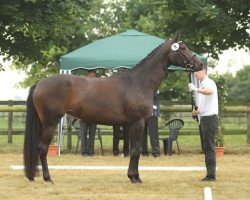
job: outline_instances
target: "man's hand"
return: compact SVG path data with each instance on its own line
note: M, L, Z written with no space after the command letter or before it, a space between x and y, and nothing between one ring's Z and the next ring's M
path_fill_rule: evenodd
M190 92L195 91L199 90L198 89L193 83L189 83L188 85Z
M199 110L197 110L193 109L192 114L192 116L197 116L199 114Z

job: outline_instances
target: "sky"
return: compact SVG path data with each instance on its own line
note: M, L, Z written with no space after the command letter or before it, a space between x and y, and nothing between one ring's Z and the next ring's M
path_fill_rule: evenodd
M217 67L215 67L215 71L219 72L221 74L228 72L233 73L231 74L236 75L236 72L244 66L246 65L250 65L250 53L249 51L247 52L243 50L240 50L236 51L232 49L229 49L219 56L219 61Z
M11 61L3 62L3 60L1 56L0 58L0 63L2 63L3 67L6 70L4 71L0 71L0 100L26 100L28 92L28 89L21 89L17 87L18 82L19 82L25 78L27 76L23 73L19 73L21 72L15 71L10 69Z
M17 87L18 83L26 77L27 76L23 73L13 70L10 69L11 62L3 62L2 57L0 57L0 63L2 63L5 70L6 71L0 71L0 100L26 100L28 93L28 89L21 89ZM212 70L218 72L221 74L225 73L229 71L231 73L235 75L237 71L246 65L250 65L250 52L246 52L243 50L234 51L233 49L229 49L219 56L219 59L217 67Z

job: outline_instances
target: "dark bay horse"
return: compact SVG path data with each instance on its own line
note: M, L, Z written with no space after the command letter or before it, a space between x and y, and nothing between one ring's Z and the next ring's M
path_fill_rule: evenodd
M138 170L141 143L145 122L151 115L153 111L153 98L157 91L163 78L167 72L167 68L171 65L181 66L185 68L191 68L196 71L202 70L202 64L196 56L187 48L183 42L179 41L179 34L177 34L174 39L165 42L154 50L144 59L132 69L104 78L92 78L69 75L58 75L50 77L40 81L35 85L31 87L27 101L26 131L24 145L24 157L25 173L27 178L32 181L36 175L39 156L41 162L43 173L43 177L45 181L52 181L49 173L47 161L47 155L48 147L51 141L56 128L61 118L67 113L86 122L109 125L122 125L129 135L130 143L130 159L128 171L128 176L132 183L141 183Z

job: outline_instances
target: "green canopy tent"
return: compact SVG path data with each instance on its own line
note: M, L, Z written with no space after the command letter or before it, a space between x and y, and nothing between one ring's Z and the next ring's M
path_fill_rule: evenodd
M165 41L164 39L160 38L144 33L132 29L125 32L112 36L95 41L68 54L61 57L60 66L61 71L71 71L77 69L107 69L126 68L130 68L134 66L141 60L147 56L150 52ZM198 55L200 59L204 62L206 62L206 58ZM181 70L172 66L171 66L171 70Z

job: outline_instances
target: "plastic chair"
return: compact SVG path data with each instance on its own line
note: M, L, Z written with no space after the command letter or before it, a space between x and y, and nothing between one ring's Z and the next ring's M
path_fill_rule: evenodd
M172 155L172 145L173 141L176 141L178 151L178 155L180 155L180 151L178 141L178 136L180 132L180 130L184 125L184 121L180 119L174 119L168 122L163 126L158 129L161 129L168 128L170 132L170 133L169 137L160 138L158 139L163 141L164 150L164 154L167 155Z
M77 141L75 155L76 155L78 150L79 144L81 141L80 125L80 123L78 119L74 120L73 120L72 124L75 129L76 129L77 137ZM101 129L97 127L97 134L95 136L95 140L99 140L100 141L101 151L102 156L104 156L103 145L102 140L102 136Z

